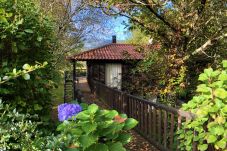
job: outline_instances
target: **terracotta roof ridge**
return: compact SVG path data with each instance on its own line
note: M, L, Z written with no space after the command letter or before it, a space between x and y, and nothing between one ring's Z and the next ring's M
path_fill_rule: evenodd
M137 46L133 44L116 43L111 43L109 44L105 44L105 45L90 49L86 51L83 51L77 54L72 55L70 58L74 57L74 56L86 53L90 53L88 52L92 51L104 48L109 46L116 45L122 45L133 46Z

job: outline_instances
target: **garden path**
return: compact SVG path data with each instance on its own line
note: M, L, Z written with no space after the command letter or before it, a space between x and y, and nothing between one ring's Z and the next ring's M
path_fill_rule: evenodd
M160 151L153 146L146 140L134 131L129 132L132 134L133 138L133 140L128 144L127 144L126 148L131 151ZM108 105L104 102L96 98L94 94L92 94L88 85L86 78L80 77L79 80L78 88L80 89L82 93L84 98L83 99L84 102L89 104L94 103L98 105L102 108L109 109Z

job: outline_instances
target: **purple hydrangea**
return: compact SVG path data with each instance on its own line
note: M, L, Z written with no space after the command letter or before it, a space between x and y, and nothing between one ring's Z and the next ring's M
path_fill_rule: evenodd
M58 106L58 117L59 121L63 121L68 119L72 117L73 116L77 115L78 113L82 111L82 107L80 105L76 104L73 104L65 103Z

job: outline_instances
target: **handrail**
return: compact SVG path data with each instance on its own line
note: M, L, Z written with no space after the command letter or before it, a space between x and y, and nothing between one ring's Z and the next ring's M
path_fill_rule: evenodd
M96 81L92 81L94 87L94 91L98 97L104 100L110 107L119 111L125 113L130 117L136 118L139 122L138 126L136 127L136 131L138 132L148 140L155 146L162 151L173 151L177 150L178 143L174 141L175 137L176 130L180 128L183 121L192 119L195 117L192 113L181 110L158 103L149 101L140 97L131 95L116 89L111 88L101 83Z

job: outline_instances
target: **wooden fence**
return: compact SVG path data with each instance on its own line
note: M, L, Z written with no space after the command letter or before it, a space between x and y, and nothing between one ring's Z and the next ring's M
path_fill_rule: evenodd
M120 112L126 114L130 117L136 118L139 122L138 126L134 129L139 133L148 140L155 146L159 149L163 151L176 151L178 143L175 136L176 132L180 127L182 122L186 120L190 119L194 116L187 112L157 103L152 102L135 96L130 95L118 90L105 86L105 85L95 81L93 81L94 87L94 91L99 98L105 101L111 108L115 109ZM195 151L195 146L194 149Z

